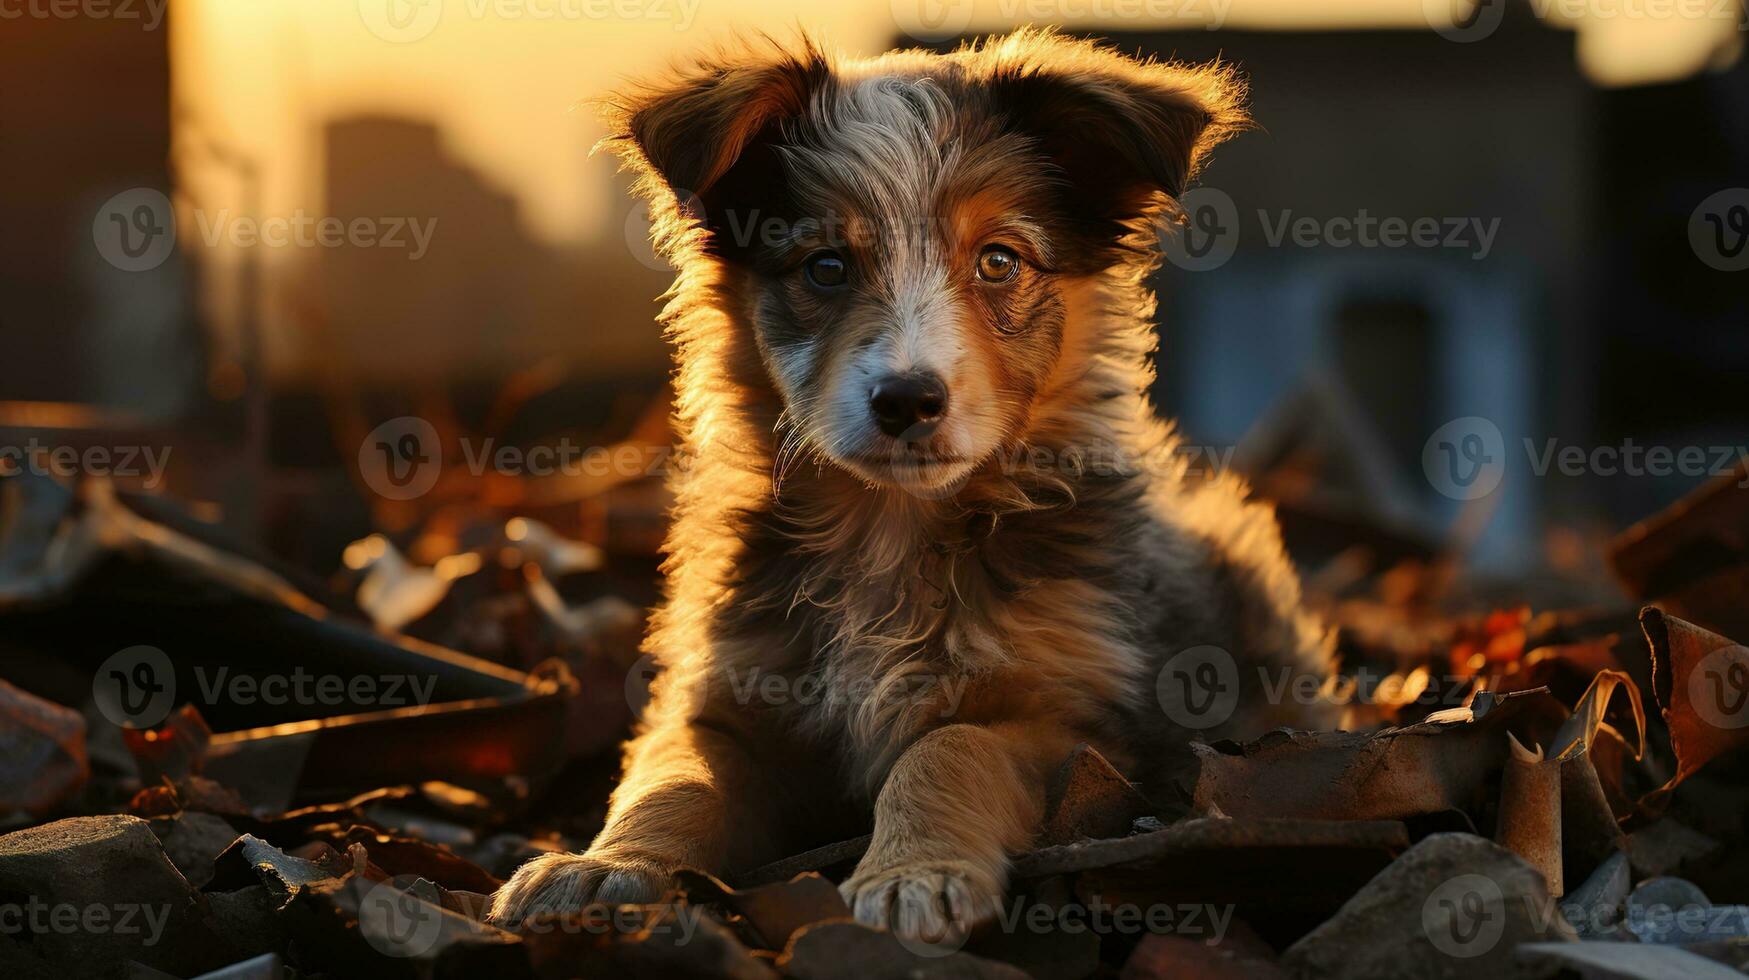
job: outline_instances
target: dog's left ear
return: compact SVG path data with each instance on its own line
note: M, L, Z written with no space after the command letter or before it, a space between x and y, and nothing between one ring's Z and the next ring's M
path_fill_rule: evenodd
M1214 146L1249 127L1243 82L1231 66L1192 66L1136 60L1086 41L1069 39L1048 31L1024 31L990 43L974 56L987 60L988 82L995 105L1057 170L1064 214L1098 243L1142 245L1131 234L1150 240L1163 212L1169 213Z

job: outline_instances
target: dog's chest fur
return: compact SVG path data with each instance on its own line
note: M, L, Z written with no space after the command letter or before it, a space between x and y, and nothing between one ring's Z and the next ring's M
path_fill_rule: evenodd
M988 723L1025 718L1062 718L1079 729L1111 728L1134 697L1144 662L1138 617L1151 577L1130 547L1142 523L1136 489L1119 483L1077 502L998 514L953 501L887 498L808 486L790 491L826 490L812 499L837 503L775 509L760 514L747 525L738 579L716 620L719 656L730 675L742 680L729 696L780 716L796 734L836 747L848 770L876 785L905 745L932 727L959 722ZM782 679L759 689L749 680L761 674Z

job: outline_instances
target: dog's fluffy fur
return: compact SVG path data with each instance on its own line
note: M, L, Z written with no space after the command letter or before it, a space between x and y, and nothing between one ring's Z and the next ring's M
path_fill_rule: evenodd
M1215 735L1329 721L1314 705L1266 702L1264 677L1324 672L1328 639L1305 613L1272 514L1231 477L1188 477L1174 435L1149 404L1157 233L1209 148L1245 126L1240 83L1229 69L1143 62L1049 32L1027 31L944 55L905 51L869 61L834 61L814 47L749 46L619 101L611 139L656 215L656 243L680 270L663 318L679 354L677 423L686 451L668 549L666 604L655 613L646 648L664 665L602 832L584 855L550 855L524 865L494 898L492 917L503 924L596 901L651 900L680 865L726 874L873 827L873 843L842 889L859 918L932 941L991 916L1004 893L1007 860L1035 836L1049 775L1078 742L1090 743L1148 787L1189 737L1155 695L1162 664L1187 647L1218 646L1239 666L1240 707ZM868 390L883 377L921 370L944 379L948 407L922 438L885 436L869 417ZM994 242L1020 260L1013 280L981 281L978 256ZM821 287L804 268L825 250L846 262L846 283Z

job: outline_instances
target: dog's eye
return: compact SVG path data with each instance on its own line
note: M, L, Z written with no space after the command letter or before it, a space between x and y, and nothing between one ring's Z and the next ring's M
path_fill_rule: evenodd
M992 283L1004 283L1012 280L1017 274L1020 267L1020 260L1014 251L1003 246L992 245L986 247L978 257L977 272L980 279Z
M843 285L847 280L847 265L837 253L829 251L822 251L809 256L805 262L804 269L808 280L817 287L829 289Z

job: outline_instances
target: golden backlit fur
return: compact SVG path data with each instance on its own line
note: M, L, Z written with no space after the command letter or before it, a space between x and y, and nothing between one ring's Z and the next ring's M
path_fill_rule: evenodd
M1159 227L1210 147L1244 126L1240 86L1230 69L1145 63L1048 32L1026 31L944 56L907 51L864 62L835 62L813 48L750 47L618 102L612 140L657 216L655 241L680 270L663 317L678 356L676 421L685 450L665 568L668 601L655 613L646 647L663 665L603 831L585 854L544 856L521 869L493 900L497 922L604 901L651 899L680 865L728 874L873 827L873 844L842 890L859 918L927 941L953 937L992 915L1004 891L1008 858L1030 845L1041 817L1045 781L1077 743L1091 743L1148 788L1192 735L1157 694L1164 663L1187 648L1216 647L1235 664L1239 705L1211 734L1255 734L1279 724L1327 724L1326 707L1265 697L1271 670L1322 677L1329 646L1322 630L1299 610L1299 586L1270 513L1232 477L1189 477L1176 437L1151 407L1154 297L1148 287ZM923 434L883 435L868 419L869 386L925 371L943 380L947 409ZM973 271L992 247L1017 256L1019 268L1003 281ZM811 263L827 252L850 268L848 283L822 286Z

